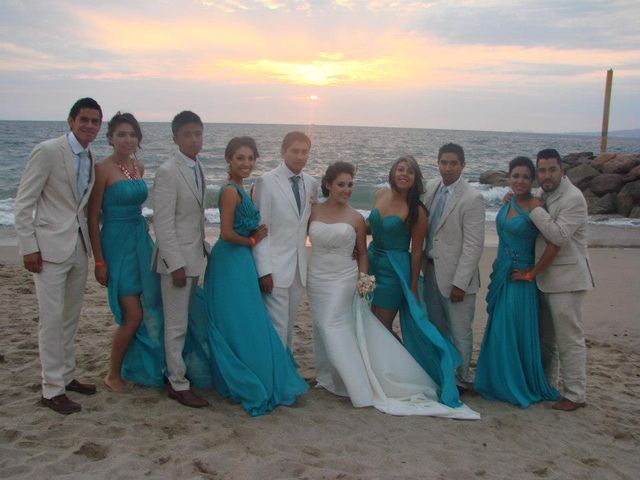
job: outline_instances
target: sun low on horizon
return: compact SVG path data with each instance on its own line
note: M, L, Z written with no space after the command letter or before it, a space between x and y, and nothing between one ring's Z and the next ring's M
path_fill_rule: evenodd
M605 11L590 4L567 11L523 0L513 2L439 1L370 1L241 0L156 2L145 0L131 4L119 0L100 4L84 4L63 0L53 8L48 2L35 1L30 5L12 1L1 5L4 39L0 44L0 63L5 73L2 118L28 114L31 108L20 109L15 99L29 87L44 97L47 91L63 91L69 97L89 83L115 101L118 95L134 98L136 110L151 118L174 109L174 103L192 94L193 102L236 98L241 108L256 109L256 114L216 111L215 117L267 121L300 121L304 114L295 114L303 89L316 88L305 101L324 100L316 120L325 123L384 123L447 128L457 121L460 128L505 128L516 123L521 129L535 129L550 124L545 112L517 119L517 112L542 103L533 97L545 98L563 114L556 127L569 129L584 108L601 109L603 73L612 66L616 72L614 107L618 106L618 123L633 128L633 106L640 108L640 37L629 16L640 9L626 1L615 2ZM589 36L573 25L578 20L598 15L601 25ZM422 107L400 119L394 119L399 104ZM606 27L615 24L618 38L612 39ZM533 21L523 23L522 14L530 13ZM380 110L372 113L364 110L372 104Z

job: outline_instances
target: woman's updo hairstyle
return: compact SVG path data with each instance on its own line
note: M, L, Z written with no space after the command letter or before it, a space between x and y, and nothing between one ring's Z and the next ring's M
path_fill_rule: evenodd
M341 161L337 161L330 165L327 169L322 179L321 186L322 193L324 197L328 197L330 192L326 186L333 183L338 176L339 175L344 173L348 174L354 178L356 169L354 165L348 162Z

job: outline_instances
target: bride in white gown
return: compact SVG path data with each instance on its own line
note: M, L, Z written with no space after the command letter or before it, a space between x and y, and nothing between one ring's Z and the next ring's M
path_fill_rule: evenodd
M329 167L323 179L322 188L327 201L313 207L309 227L312 251L308 274L307 290L314 329L314 352L318 385L337 395L349 397L354 407L372 406L385 413L396 415L425 415L464 419L479 419L480 415L465 405L453 408L438 402L438 387L398 341L371 312L366 302L355 290L359 272L368 272L366 249L366 225L363 217L348 204L353 188L354 166L345 162L336 162ZM355 245L359 253L357 261L352 258Z

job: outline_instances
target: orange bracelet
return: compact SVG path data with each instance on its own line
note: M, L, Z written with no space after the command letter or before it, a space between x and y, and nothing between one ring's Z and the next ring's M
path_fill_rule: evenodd
M252 247L256 245L256 239L252 236L247 237L249 238L250 243Z
M106 267L106 263L103 261L96 261L95 264L96 267Z
M523 279L529 282L532 282L534 278L534 277L531 271L528 271L523 274Z

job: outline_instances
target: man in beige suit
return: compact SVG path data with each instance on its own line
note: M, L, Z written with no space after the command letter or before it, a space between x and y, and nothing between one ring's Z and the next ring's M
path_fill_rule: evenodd
M161 287L164 315L164 330L166 363L169 375L168 396L184 405L197 408L207 406L208 402L194 394L186 377L186 366L182 355L187 331L189 306L200 276L204 273L207 248L205 240L204 221L205 180L198 156L203 144L203 125L199 116L189 111L182 111L172 121L173 138L179 150L172 158L159 167L156 173L153 193L155 244L152 261L152 268L161 275Z
M485 209L482 195L470 186L461 175L465 165L464 150L458 145L450 143L441 147L438 153L438 166L441 178L427 181L424 203L429 210L429 227L423 265L425 273L425 299L430 319L442 333L451 339L461 356L462 362L456 373L459 390L463 391L471 387L473 382L469 370L473 345L472 326L475 310L475 298L480 285L478 264L483 250L484 240Z
M95 386L81 383L74 378L75 362L75 335L80 315L87 274L87 257L91 255L86 216L86 206L94 181L94 160L89 147L101 127L102 111L97 102L89 97L77 101L70 110L68 122L71 131L67 134L38 144L29 156L17 193L15 207L15 224L20 252L26 269L34 274L39 311L39 350L42 367L42 391L41 404L61 414L70 414L81 410L81 405L66 397L66 390L89 395L96 392Z
M582 305L586 292L594 287L587 249L587 206L582 192L570 182L564 174L559 153L553 149L544 149L537 154L537 179L547 208L537 207L530 212L530 217L540 232L536 245L536 262L545 250L545 239L561 248L552 264L535 278L540 292L540 322L542 357L546 375L550 385L557 385L558 353L559 358L563 398L552 406L556 410L571 411L586 406L586 348L582 320Z

